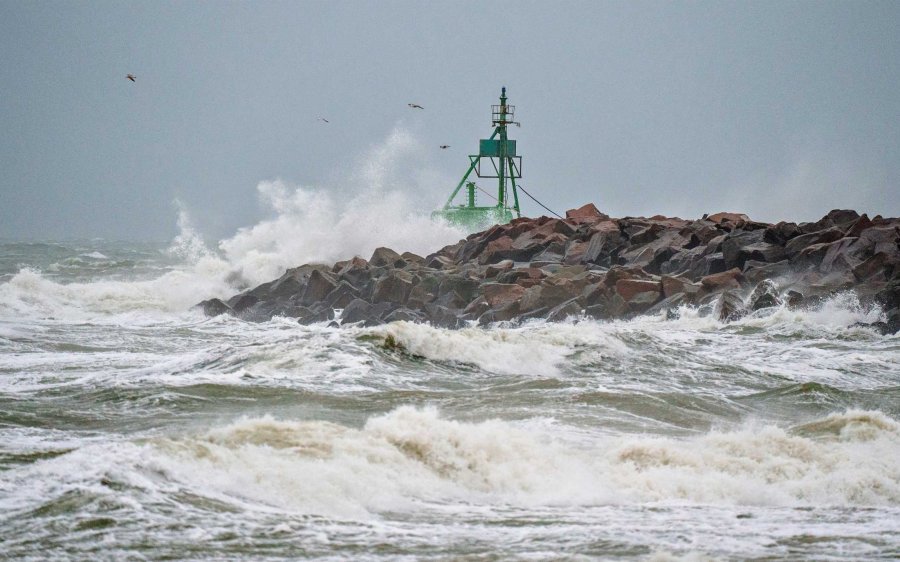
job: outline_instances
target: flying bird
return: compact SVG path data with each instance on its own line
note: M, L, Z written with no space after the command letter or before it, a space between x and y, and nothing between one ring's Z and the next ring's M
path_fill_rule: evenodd
M325 119L326 118L319 117L318 120L323 122L326 123L330 123L329 120Z
M444 149L446 149L450 147L450 145L440 145L439 148Z
M127 74L126 78L133 82L137 81L136 80L136 77L132 74Z
M416 109L423 109L425 108L417 104L411 103L406 104L411 108Z

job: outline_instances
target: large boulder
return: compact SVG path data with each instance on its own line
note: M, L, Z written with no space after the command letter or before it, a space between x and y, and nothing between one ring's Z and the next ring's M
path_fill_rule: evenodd
M346 324L361 323L365 326L377 325L383 322L383 318L397 307L389 303L385 303L371 304L361 299L355 299L348 304L341 313L341 323Z
M788 222L780 222L774 225L771 225L764 230L763 242L769 243L783 247L790 240L802 234L802 232L796 223Z
M854 244L858 238L846 237L828 245L828 250L823 257L819 267L821 272L826 273L833 271L844 271L851 270L857 266L861 260L857 259L853 254Z
M784 247L763 241L747 245L740 248L737 255L736 266L743 268L747 261L753 261L769 263L775 263L784 259L785 254Z
M873 255L853 268L853 273L856 278L861 281L871 278L876 275L885 273L887 264L896 263L884 252L878 252Z
M229 305L217 298L210 299L201 302L194 307L201 309L206 316L212 317L224 314L234 314L233 310Z
M727 289L739 289L742 276L740 269L734 268L727 271L703 277L700 282L705 289L710 292L714 292Z
M766 279L758 284L754 289L748 300L749 308L754 311L766 308L781 306L782 301L778 294L777 287L773 281Z
M743 275L746 280L752 283L757 283L765 279L773 279L783 277L790 276L793 271L793 267L788 260L784 260L774 263L765 263L752 260L748 260L744 265Z
M412 284L410 280L401 275L401 273L395 270L378 280L375 284L372 296L372 304L385 302L390 303L401 304L405 303L412 289Z
M726 290L719 295L715 305L715 314L718 319L723 322L728 322L740 319L748 313L743 300L737 292L730 290Z
M324 303L331 308L344 308L353 300L359 296L359 290L346 281L342 281L324 298Z
M527 290L520 285L516 284L488 283L481 284L481 291L485 299L492 308L500 308L512 302L519 300Z
M547 315L547 320L554 322L562 321L574 316L578 316L583 312L583 308L577 300L573 298L558 305L549 311Z
M519 302L520 309L523 313L541 309L551 309L564 302L581 295L575 284L555 282L557 283L546 282L542 284L533 286L524 291Z
M299 300L301 305L311 305L325 300L326 296L334 290L338 284L332 276L317 269L312 271L309 276L302 294Z
M763 230L745 231L736 231L729 234L722 242L721 248L725 261L726 267L731 268L735 267L742 268L746 260L750 258L750 253L754 250L747 250L746 248L751 246L755 247L762 242L764 234Z
M661 278L661 284L664 298L668 299L678 294L683 294L689 300L694 298L700 290L700 286L682 277L678 276L663 275Z
M634 279L619 279L615 285L615 290L618 295L622 297L625 302L630 302L639 296L645 300L652 298L653 303L661 298L661 284L657 281Z
M817 244L829 243L844 237L844 232L837 228L828 228L830 229L812 232L795 237L785 244L785 252L788 257L793 257L809 246Z
M579 208L566 211L566 219L575 223L590 223L599 222L600 220L609 219L608 215L606 215L600 212L593 203L589 203Z
M401 268L408 264L399 254L390 248L382 247L377 247L369 261L369 264L374 267L388 267Z

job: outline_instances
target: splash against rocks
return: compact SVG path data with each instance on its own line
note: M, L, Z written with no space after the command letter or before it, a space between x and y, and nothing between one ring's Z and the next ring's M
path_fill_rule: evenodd
M896 333L900 327L900 218L872 217L849 210L833 210L817 222L771 224L754 221L742 214L719 213L694 220L660 216L612 219L589 204L566 213L566 218L520 218L475 234L425 257L378 247L368 261L358 256L332 265L308 264L287 270L281 277L225 300L211 299L198 304L208 315L229 314L260 322L276 316L296 317L302 323L336 321L342 324L375 325L402 319L453 328L475 323L514 322L537 318L558 321L574 316L602 319L627 318L642 314L675 314L684 305L696 306L726 322L762 308L812 306L837 293L853 290L865 306L881 306L886 318L870 326L883 333Z

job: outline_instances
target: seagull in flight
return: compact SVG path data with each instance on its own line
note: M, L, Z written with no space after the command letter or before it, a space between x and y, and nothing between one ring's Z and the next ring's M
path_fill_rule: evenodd
M425 109L422 106L414 103L409 103L407 104L410 108L415 109Z
M136 77L132 74L127 74L126 77L129 80L133 82L137 81L136 80Z
M329 120L326 119L322 117L319 117L318 120L323 122L326 123L330 123Z
M450 145L440 145L439 148L444 149L446 149L450 147Z

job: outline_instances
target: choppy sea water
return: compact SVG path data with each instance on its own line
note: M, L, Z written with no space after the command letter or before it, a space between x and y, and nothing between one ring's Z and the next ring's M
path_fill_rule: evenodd
M900 340L851 325L877 319L881 311L861 308L851 294L838 296L814 311L772 311L725 325L686 309L679 320L643 318L625 322L577 322L452 331L405 323L365 329L299 325L287 318L256 325L229 317L205 318L189 304L228 291L221 268L195 261L189 264L155 246L89 241L60 243L0 243L0 559L429 560L746 560L852 560L900 558Z

